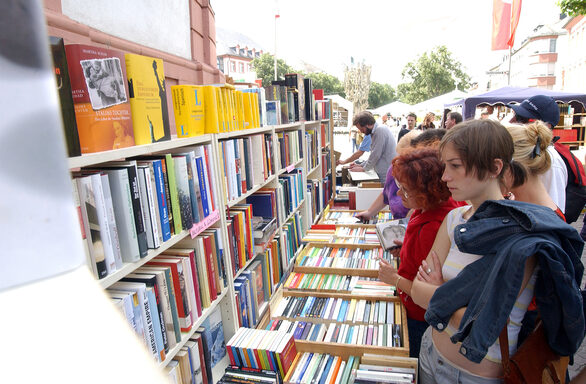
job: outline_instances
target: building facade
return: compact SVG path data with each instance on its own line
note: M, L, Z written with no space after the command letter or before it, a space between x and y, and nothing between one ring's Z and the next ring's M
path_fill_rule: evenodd
M563 28L568 32L567 39L567 52L566 59L562 65L561 86L562 90L570 92L586 92L586 17L581 15L569 18Z
M262 49L258 51L255 47L250 48L247 46L242 47L238 44L228 48L226 53L222 53L217 56L217 61L218 69L225 75L230 77L236 83L240 83L253 84L256 79L256 73L252 67L252 60L261 56L263 53Z

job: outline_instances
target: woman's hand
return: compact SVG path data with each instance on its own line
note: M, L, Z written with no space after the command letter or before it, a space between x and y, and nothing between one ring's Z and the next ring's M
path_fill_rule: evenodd
M368 222L371 218L373 215L367 210L365 210L358 213L357 213L355 217L359 218L362 222Z
M379 280L387 284L392 285L396 284L397 278L398 278L397 271L390 263L383 259L379 259L379 267L378 276Z
M433 266L429 266L426 260L423 260L422 264L419 268L417 275L417 279L428 283L434 285L438 286L444 283L442 272L442 266L437 255L435 251L431 251L431 255Z

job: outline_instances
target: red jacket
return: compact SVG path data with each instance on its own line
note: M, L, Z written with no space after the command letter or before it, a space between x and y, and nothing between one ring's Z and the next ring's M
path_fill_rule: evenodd
M400 266L398 271L399 275L406 279L413 281L416 277L418 269L421 264L427 257L435 240L438 231L444 218L448 212L457 207L465 205L465 202L456 202L451 198L435 209L427 211L415 210L412 214L407 226L403 244L400 253ZM400 291L400 297L406 308L408 317L420 321L424 321L425 309L415 304L410 296Z

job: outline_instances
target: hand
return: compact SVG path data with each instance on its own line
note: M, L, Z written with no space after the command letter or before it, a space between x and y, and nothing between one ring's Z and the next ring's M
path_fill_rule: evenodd
M398 258L400 254L401 248L403 244L403 241L399 240L393 240L395 247L390 249L389 252L394 256L392 257Z
M351 166L350 165L350 170L354 172L364 172L364 168L362 166L355 164Z
M398 277L396 268L395 270L390 263L383 259L379 260L379 267L378 276L379 280L387 284L391 285L395 284Z
M424 260L419 268L417 275L417 279L428 283L434 285L439 286L444 283L443 275L441 270L442 266L437 255L435 251L431 251L431 256L433 267L432 265L431 269L426 260Z
M369 213L367 209L356 214L355 217L359 218L362 222L368 222L372 216L373 215Z

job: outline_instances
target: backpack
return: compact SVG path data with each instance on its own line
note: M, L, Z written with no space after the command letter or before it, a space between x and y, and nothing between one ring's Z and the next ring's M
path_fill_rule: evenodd
M554 139L554 147L565 163L567 170L568 178L566 188L566 204L564 212L567 223L572 223L578 219L586 202L586 175L582 163L573 155L568 147L558 142L559 138L557 135Z

